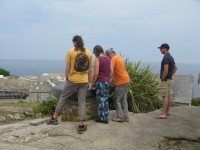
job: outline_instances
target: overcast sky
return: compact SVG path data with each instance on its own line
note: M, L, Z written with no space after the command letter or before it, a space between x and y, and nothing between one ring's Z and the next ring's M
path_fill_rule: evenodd
M97 0L11 0L0 0L0 59L58 59L63 60L66 54L67 50L73 46L71 41L74 35L81 35L85 43L85 47L91 51L96 44L102 45L104 49L113 48L124 56L129 58L134 61L153 62L161 62L162 56L157 47L166 42L171 46L170 52L178 63L200 63L200 0Z

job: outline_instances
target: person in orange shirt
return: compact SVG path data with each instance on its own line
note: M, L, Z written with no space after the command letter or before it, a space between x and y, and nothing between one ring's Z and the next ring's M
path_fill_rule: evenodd
M130 82L130 78L126 70L123 60L121 56L116 55L116 52L112 49L110 49L106 51L107 57L108 55L111 59L111 79L113 82L116 87L115 89L115 93L113 97L114 103L115 101L116 111L116 115L118 115L114 118L112 118L112 121L121 122L125 122L123 121L129 122L128 111L128 106L127 99L128 89Z

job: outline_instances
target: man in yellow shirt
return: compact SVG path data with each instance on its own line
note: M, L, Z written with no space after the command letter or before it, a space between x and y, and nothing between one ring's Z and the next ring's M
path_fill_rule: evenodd
M80 122L77 131L80 134L85 133L83 132L87 130L87 126L84 124L85 114L85 103L89 81L91 80L92 68L92 54L88 49L84 48L84 44L82 39L81 36L76 35L72 40L74 45L74 48L69 49L67 54L65 58L66 64L66 68L65 72L66 76L66 83L56 107L55 111L51 119L48 120L47 124L51 124L55 125L59 124L57 119L59 114L61 113L64 106L67 100L67 98L77 91L78 95L79 111L79 116Z
M123 60L120 56L116 55L115 51L112 49L110 49L106 51L107 57L108 55L111 59L111 76L114 83L116 87L115 89L115 93L113 97L115 104L117 117L113 118L112 117L112 121L120 122L129 121L128 112L128 105L127 101L128 87L130 83L130 79L125 67Z

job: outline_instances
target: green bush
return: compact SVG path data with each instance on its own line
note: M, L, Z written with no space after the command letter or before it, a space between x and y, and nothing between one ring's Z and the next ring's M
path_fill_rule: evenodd
M0 68L0 75L9 76L10 74L10 72L4 69Z
M38 112L39 112L43 115L52 115L54 113L56 105L58 101L58 99L50 99L48 100L42 101L42 103L40 104L38 108Z
M192 101L192 105L195 106L200 106L200 98L193 98Z
M20 114L22 114L27 118L32 118L36 117L36 115L40 112L38 112L35 110L31 111L24 111Z
M130 59L125 59L125 66L127 71L129 75L131 80L128 92L128 96L127 98L129 107L129 111L136 112L134 113L145 112L153 111L160 108L161 108L162 104L158 97L158 81L157 83L155 74L153 74L149 68L149 66L145 67L142 66L141 63L142 62L134 63L128 60ZM109 97L109 108L112 109L113 109L114 104L112 100L112 98L113 92Z

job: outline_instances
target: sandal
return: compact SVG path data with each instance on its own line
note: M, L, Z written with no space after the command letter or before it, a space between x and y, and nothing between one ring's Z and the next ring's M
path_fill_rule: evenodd
M163 116L159 115L154 118L156 119L167 119L167 116Z
M165 114L168 116L170 116L170 113ZM162 115L162 112L159 114Z

